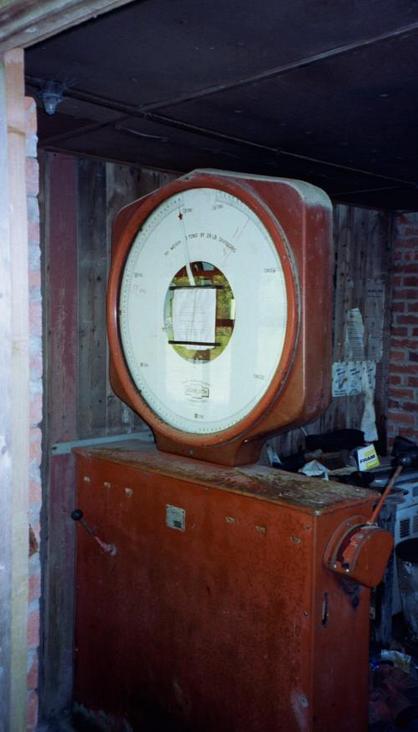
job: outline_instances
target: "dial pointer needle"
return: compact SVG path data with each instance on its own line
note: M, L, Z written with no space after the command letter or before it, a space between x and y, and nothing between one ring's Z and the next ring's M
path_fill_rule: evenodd
M184 220L184 216L181 212L180 207L179 210L178 218L180 221L182 226L183 232L184 250L186 263L185 265L190 287L195 287L195 282L194 278L190 264L190 255L188 247L187 237Z

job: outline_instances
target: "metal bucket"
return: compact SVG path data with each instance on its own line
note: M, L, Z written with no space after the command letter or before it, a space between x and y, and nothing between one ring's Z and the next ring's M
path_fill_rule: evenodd
M400 543L396 547L398 577L402 608L405 619L410 629L414 635L418 637L418 539L409 539Z

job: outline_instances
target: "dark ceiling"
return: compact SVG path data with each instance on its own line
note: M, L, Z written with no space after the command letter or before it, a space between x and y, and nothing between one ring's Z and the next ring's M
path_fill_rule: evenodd
M389 209L418 210L418 0L213 0L139 0L44 42L26 51L28 93L37 93L48 79L65 83L64 99L53 117L39 111L40 145L47 149L68 151L181 172L202 166L305 179L325 189L336 200Z

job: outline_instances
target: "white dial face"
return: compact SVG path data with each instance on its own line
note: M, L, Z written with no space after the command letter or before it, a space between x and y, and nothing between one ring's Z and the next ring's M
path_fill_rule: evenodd
M132 380L148 405L168 425L188 433L211 434L228 429L247 416L265 394L277 369L284 347L288 308L284 273L276 248L266 228L254 212L238 198L224 191L212 188L196 188L186 190L167 199L152 212L138 232L128 255L123 274L119 303L119 323L123 351Z

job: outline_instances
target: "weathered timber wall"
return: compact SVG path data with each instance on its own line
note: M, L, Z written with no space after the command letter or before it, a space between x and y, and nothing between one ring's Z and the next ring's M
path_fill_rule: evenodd
M108 359L105 320L105 296L110 254L112 218L121 207L167 182L170 175L105 162L82 159L66 155L47 153L41 155L41 197L43 232L44 311L45 345L44 476L44 533L47 538L43 546L43 603L41 709L42 719L54 719L70 704L72 684L74 585L74 527L69 515L74 507L74 472L71 454L54 455L51 451L52 445L79 439L100 437L145 429L143 422L113 394L108 380Z
M391 238L392 218L389 213L343 205L334 205L334 254L335 258L334 279L333 348L333 362L344 362L347 356L346 331L347 312L355 308L360 309L364 324L364 359L376 362L376 385L374 398L380 450L384 451L386 439L388 364L388 345L390 318ZM360 429L364 406L364 394L334 397L325 413L316 421L305 428L309 434L321 433L335 429L350 428ZM289 454L304 446L304 433L298 428L276 438L273 443L279 454Z
M55 442L100 436L141 429L143 423L111 391L108 378L108 359L105 316L106 287L110 258L112 220L116 212L123 206L166 182L170 177L166 174L144 171L126 166L72 157L53 153L44 155L43 172L45 195L45 263L47 298L46 324L49 332L47 348L48 410L47 438L50 445Z
M163 173L139 170L122 165L91 160L80 159L77 163L77 198L78 304L78 339L77 436L81 438L140 429L142 423L113 393L109 385L107 344L105 318L105 305L106 285L110 262L111 230L113 218L119 209L128 203L164 184L173 177Z

